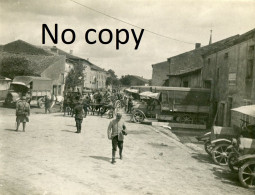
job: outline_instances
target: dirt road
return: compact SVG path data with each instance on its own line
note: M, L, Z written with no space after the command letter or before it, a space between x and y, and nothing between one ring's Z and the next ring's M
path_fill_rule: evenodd
M163 133L156 128L150 126L135 124L127 122L128 134L124 142L123 160L118 159L115 165L111 165L111 143L107 138L106 130L110 119L93 116L89 116L83 120L82 134L75 134L74 118L64 117L59 113L44 115L34 108L26 132L15 132L15 118L14 109L0 108L0 194L64 194L68 195L73 194L190 194L254 194L254 191L240 187L237 175L231 173L227 170L213 164L205 153L195 151Z

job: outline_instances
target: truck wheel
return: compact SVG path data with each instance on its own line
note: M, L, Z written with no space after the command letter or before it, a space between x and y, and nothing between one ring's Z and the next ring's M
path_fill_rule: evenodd
M228 158L229 154L231 151L231 149L228 149L229 144L225 143L223 143L218 145L213 149L212 154L213 161L218 165L222 165L220 166L227 165L228 165Z
M137 123L143 122L145 117L144 117L143 113L142 113L138 111L136 111L133 115L134 122Z
M44 108L45 106L43 99L44 98L40 98L38 99L38 103L37 103L39 108Z
M244 187L249 188L255 188L255 161L253 160L251 160L247 162L242 165L239 170L239 178L240 182Z

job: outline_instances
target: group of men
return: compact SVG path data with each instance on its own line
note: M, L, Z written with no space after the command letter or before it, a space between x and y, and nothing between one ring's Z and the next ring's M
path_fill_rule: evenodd
M123 156L122 155L123 148L124 136L127 135L127 130L124 122L121 120L122 116L120 113L116 113L116 119L113 119L109 124L107 131L108 139L112 140L112 159L111 163L114 164L116 163L116 156L117 146L119 150L119 156L122 161ZM29 120L30 112L30 106L28 102L26 100L26 96L22 96L20 100L17 102L16 107L16 120L17 124L16 131L18 131L21 122L22 124L23 122L23 130L25 133L26 122L30 121ZM77 129L76 133L81 133L81 125L83 120L84 110L83 103L82 99L79 99L73 111L75 116L75 120Z

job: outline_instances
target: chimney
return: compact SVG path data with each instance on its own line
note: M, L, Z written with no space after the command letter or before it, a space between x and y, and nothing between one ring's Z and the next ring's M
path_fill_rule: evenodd
M70 52L71 56L73 54L73 50L70 50L69 54Z
M53 46L51 49L52 52L57 53L58 53L58 50L56 46Z
M201 47L201 43L196 43L195 45L195 49L197 49Z

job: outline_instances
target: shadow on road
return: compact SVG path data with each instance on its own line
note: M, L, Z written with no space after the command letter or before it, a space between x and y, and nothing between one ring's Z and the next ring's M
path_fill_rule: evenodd
M214 164L213 159L207 154L193 153L192 154L192 158L193 158L202 163L207 163Z
M240 186L241 188L241 185L238 178L238 173L235 173L228 170L226 170L226 168L221 167L217 168L219 167L215 167L211 170L216 177L214 177L222 182L222 183L231 185L236 186Z
M147 134L150 132L143 130L132 130L127 132L129 133L127 134Z
M3 130L10 131L16 131L16 129L5 129Z
M75 133L75 131L67 130L60 130L62 131L71 133Z
M65 126L76 127L76 125L75 125L67 125Z
M108 157L98 156L88 156L90 157L98 160L102 160L108 162L112 159Z

